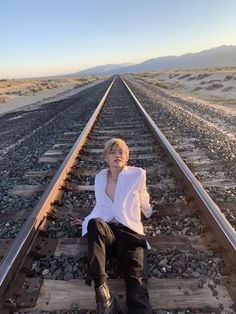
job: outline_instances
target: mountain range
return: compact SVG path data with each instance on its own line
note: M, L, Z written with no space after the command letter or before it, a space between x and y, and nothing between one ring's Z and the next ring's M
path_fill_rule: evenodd
M194 68L202 68L225 67L231 67L236 66L236 45L224 45L195 53L189 53L179 56L167 56L150 59L138 64L129 65L125 64L110 64L102 66L93 67L82 71L67 75L71 77L82 76L96 75L103 74L120 74L136 72L156 71L163 70L189 69Z

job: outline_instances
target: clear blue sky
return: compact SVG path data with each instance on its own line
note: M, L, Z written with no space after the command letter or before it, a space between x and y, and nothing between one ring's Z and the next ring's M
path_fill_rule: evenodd
M154 58L167 55L179 55L189 52L195 52L222 45L236 44L236 0L37 0L0 0L0 78L10 78L51 75L76 72L94 66L115 63L138 63L150 58Z

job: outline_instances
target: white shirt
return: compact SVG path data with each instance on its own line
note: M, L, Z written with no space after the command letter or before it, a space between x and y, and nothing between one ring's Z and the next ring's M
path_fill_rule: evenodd
M96 205L89 215L84 220L82 226L82 237L87 233L87 226L90 219L95 218L102 218L104 221L109 222L113 219L134 231L140 234L144 234L143 225L141 221L141 210L148 219L152 214L152 209L149 202L149 195L146 188L146 171L141 168L130 166L125 166L119 174L114 197L114 202L109 198L105 192L107 180L108 169L104 169L97 174L95 178L95 189Z

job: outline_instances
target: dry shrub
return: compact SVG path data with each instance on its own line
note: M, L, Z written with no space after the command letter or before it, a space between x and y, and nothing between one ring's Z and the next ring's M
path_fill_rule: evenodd
M234 89L234 87L230 86L228 87L227 87L223 89L222 88L222 92L226 92L230 91Z
M222 84L216 83L214 83L212 84L205 89L208 90L214 90L224 87L224 85Z
M193 89L192 92L195 92L200 90L204 88L202 87L197 87Z
M10 99L13 98L5 94L1 94L0 97L0 103L4 103Z

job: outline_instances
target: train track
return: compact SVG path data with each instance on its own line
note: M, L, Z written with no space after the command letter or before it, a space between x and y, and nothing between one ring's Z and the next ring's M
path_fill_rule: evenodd
M93 288L86 286L84 280L86 273L86 240L80 237L80 230L69 223L75 218L86 216L94 205L94 178L96 173L106 166L102 158L102 152L105 141L112 137L122 137L130 146L130 157L129 164L142 167L147 170L148 178L147 182L154 210L153 216L144 222L144 228L152 247L148 254L149 291L152 305L156 312L161 310L180 311L185 313L214 312L235 313L236 287L235 271L236 261L236 239L235 232L216 205L190 171L135 97L125 82L118 77L112 83L81 134L76 141L12 244L0 264L0 296L1 304L0 313L45 311L49 312L68 313L83 310L94 311L95 307ZM112 291L119 299L124 308L125 299L123 282L118 277L115 264L110 260L107 270ZM72 145L65 140L57 144L51 155L56 156L61 149L67 150Z

